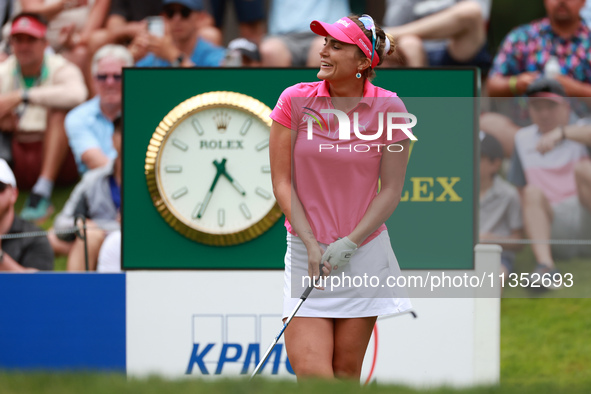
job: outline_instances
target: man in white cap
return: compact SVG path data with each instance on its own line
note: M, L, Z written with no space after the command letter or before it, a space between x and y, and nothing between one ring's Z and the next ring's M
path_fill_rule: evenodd
M32 237L8 239L0 239L0 271L27 272L42 270L53 270L54 256L47 237ZM41 231L38 227L22 219L15 214L14 205L18 196L18 191L14 174L5 160L0 158L0 234L4 236L8 234L18 234L26 232Z
M228 44L228 49L226 58L223 65L229 67L261 67L261 55L257 44L244 38L240 37L233 40Z

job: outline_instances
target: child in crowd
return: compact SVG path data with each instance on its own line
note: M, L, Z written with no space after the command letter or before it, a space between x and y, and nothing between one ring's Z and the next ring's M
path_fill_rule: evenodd
M517 240L522 238L522 231L523 227L521 206L519 195L515 187L503 179L498 175L504 155L503 149L499 141L491 135L481 132L480 185L480 208L479 233L481 242L493 241L504 248L501 256L502 272L506 275L512 272L516 252L521 248L521 244L504 243L505 240Z

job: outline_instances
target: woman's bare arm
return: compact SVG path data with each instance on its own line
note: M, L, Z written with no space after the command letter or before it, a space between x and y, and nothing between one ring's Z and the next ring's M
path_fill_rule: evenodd
M307 219L302 205L293 186L292 181L293 172L292 165L293 150L297 133L282 125L274 121L271 127L270 142L270 152L271 174L274 194L279 205L293 229L304 243L308 251L309 269L309 275L313 277L318 277L320 263L323 252L318 243Z
M20 0L21 2L22 11L41 15L44 18L49 21L53 19L57 15L61 12L66 9L67 0L61 0L53 3L47 4L42 0ZM86 2L78 1L75 6L86 5Z

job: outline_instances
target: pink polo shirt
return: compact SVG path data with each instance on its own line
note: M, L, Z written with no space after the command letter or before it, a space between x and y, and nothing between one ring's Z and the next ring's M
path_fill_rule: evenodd
M321 113L321 109L334 109L329 92L329 83L325 81L309 83L300 83L286 89L281 95L270 116L275 121L292 130L298 130L293 155L293 178L294 186L316 239L322 243L330 244L339 238L349 235L362 219L370 204L377 194L382 153L391 145L408 138L404 132L396 127L388 138L387 129L387 113L408 113L402 101L395 93L375 86L366 80L362 100L347 114L350 120L350 139L339 139L339 122L335 114ZM358 133L364 136L376 135L382 117L382 135L371 140L363 140L354 133L355 112L358 117ZM384 223L362 243L368 243L387 228ZM404 118L396 118L390 123L405 124L411 122ZM286 219L286 228L291 234L295 233ZM309 122L312 126L311 140L308 137ZM391 146L392 151L400 150L398 146Z

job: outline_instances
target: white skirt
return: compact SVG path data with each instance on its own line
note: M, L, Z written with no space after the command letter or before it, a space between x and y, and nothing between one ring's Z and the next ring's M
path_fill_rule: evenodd
M392 248L387 231L383 231L375 238L358 249L347 266L332 272L324 284L325 290L314 289L295 316L302 317L346 318L382 316L401 313L412 308L410 301L406 296L404 289L394 287L394 278L400 275L400 269ZM309 283L307 250L300 238L289 233L287 233L287 250L285 259L283 317L289 317ZM328 245L321 244L324 248Z

